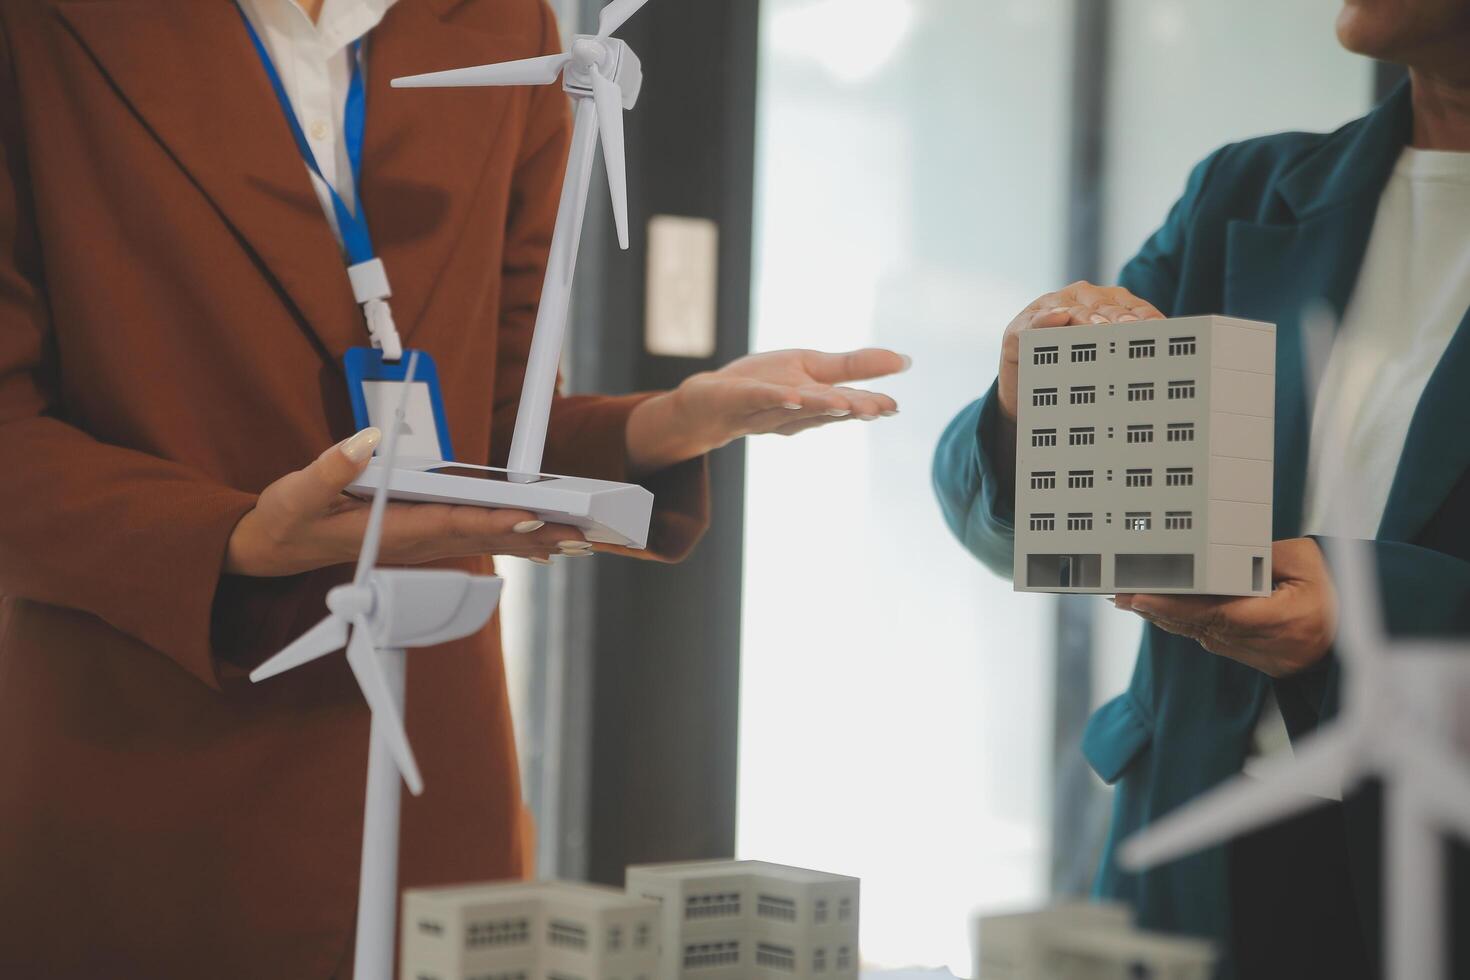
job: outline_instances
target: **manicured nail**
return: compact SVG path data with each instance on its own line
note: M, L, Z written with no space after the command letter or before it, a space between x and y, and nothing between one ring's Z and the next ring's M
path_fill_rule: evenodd
M859 414L858 419L864 421L873 421L878 419L879 415L869 414Z
M892 417L896 416L900 414L899 410L885 410L880 414L884 417Z
M804 406L799 402L786 402L783 406L785 409L793 411L799 410Z
M570 540L558 542L558 547L564 552L577 552L590 551L593 546L590 542L577 540Z
M1108 318L1100 314L1093 314L1090 318L1090 322L1093 324L1104 324L1108 322Z
M341 451L352 463L361 463L370 457L379 444L382 438L382 431L374 426L360 431L341 444Z
M841 418L849 416L852 413L848 410L840 409L834 409L826 412L825 414L834 418Z
M1131 314L1125 314L1119 317L1119 322L1136 322L1139 318Z
M1070 313L1070 308L1066 307L1057 307L1047 311L1052 314L1065 313Z
M550 559L533 557L529 559L533 563L544 566L550 566L552 563Z
M563 551L559 557L570 558L594 557L596 553L590 550L577 550Z
M521 534L527 534L538 530L545 526L545 522L540 520L530 520L521 522L514 525L512 529L514 533Z
M900 355L903 363L903 365L897 373L904 373L911 369L913 362L912 358L907 355Z

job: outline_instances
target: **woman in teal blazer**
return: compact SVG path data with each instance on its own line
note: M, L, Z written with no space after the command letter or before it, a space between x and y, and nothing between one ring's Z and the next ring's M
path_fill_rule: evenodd
M1278 325L1274 520L1276 593L1253 610L1271 621L1248 632L1217 599L1119 600L1149 618L1130 688L1096 712L1085 733L1083 752L1099 776L1116 787L1113 824L1095 892L1133 904L1147 927L1213 937L1226 953L1223 974L1242 978L1375 976L1378 972L1377 805L1371 792L1329 808L1272 845L1239 852L1220 847L1137 876L1122 872L1113 859L1117 842L1242 769L1263 703L1272 688L1293 739L1335 712L1339 666L1331 651L1333 594L1329 572L1315 541L1300 539L1310 414L1302 390L1301 311L1323 301L1340 316L1348 305L1373 225L1380 193L1402 149L1414 138L1421 80L1417 73L1375 111L1331 134L1280 134L1224 147L1199 164L1165 223L1121 273L1119 289L1078 284L1043 298L1022 314L1007 336L1015 358L1015 329L1132 318L1222 313L1272 322ZM1375 544L1390 629L1470 635L1470 318L1467 313L1418 403ZM1013 546L1014 374L1007 392L998 385L956 417L940 440L933 480L947 523L966 547L997 574L1011 575ZM1466 94L1470 92L1470 41L1462 10L1457 44ZM1456 928L1457 962L1470 968L1465 928ZM1454 856L1461 885L1470 866L1462 848ZM1261 922L1284 903L1276 933ZM1462 901L1454 922L1470 922Z

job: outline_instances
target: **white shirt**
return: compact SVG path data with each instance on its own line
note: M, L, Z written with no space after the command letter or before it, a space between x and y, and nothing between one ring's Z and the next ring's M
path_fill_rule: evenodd
M345 140L344 110L352 73L350 46L376 27L396 0L325 0L316 23L294 0L237 0L266 47L321 171L351 211L356 209L356 189ZM342 241L327 184L307 167L313 185L334 234Z
M1312 422L1303 527L1304 534L1372 540L1381 522L1415 410L1429 380L1470 306L1470 153L1404 149L1379 200L1374 226L1349 307L1339 328L1317 394ZM1255 754L1265 756L1289 747L1284 724L1274 698L1265 707L1256 731Z

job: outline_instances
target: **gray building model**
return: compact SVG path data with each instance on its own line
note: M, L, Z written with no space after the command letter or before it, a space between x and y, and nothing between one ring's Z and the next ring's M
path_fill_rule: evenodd
M1131 592L1260 595L1270 594L1274 449L1275 325L1222 316L1197 317L1032 330L1021 333L1015 500L1015 588L1019 591L1100 593Z

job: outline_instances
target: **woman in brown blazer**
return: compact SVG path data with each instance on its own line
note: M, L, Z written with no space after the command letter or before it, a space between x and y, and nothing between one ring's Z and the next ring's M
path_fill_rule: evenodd
M244 675L321 616L325 591L348 578L364 523L362 509L339 494L372 452L372 434L339 444L353 430L341 357L367 336L333 236L235 6L228 0L0 0L0 549L0 978L320 978L345 976L353 926L369 716L340 657L254 688ZM393 76L555 51L557 31L542 0L399 0L372 31L361 199L394 285L393 307L405 344L436 354L454 443L469 463L505 460L568 144L568 109L560 88L456 90L411 99L386 87ZM893 412L892 400L832 386L901 369L900 356L874 350L843 356L788 351L749 358L663 394L559 399L544 466L549 471L646 483L659 501L648 555L674 561L692 549L707 519L702 454L739 436ZM405 887L524 874L515 753L496 627L414 659L406 720L431 793L404 802L401 883ZM580 535L510 512L393 505L385 531L384 559L489 571L491 553L544 558Z

